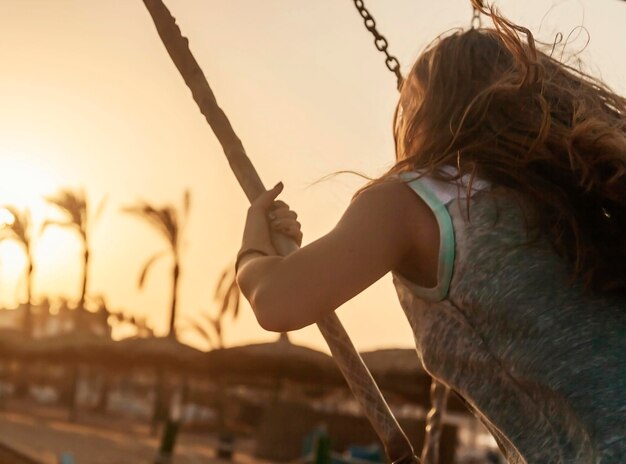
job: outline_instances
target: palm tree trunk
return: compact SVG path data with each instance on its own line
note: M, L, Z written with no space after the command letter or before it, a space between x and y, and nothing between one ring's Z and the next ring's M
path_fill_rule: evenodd
M84 249L83 269L82 276L82 281L80 291L80 297L77 309L76 318L76 329L80 331L88 329L86 328L85 306L86 294L88 278L89 261L90 255L85 238Z
M32 336L32 312L31 299L32 277L33 267L29 252L27 254L28 264L26 276L26 285L27 299L24 307L23 322L23 334L26 339L30 339ZM28 383L30 372L29 365L26 363L19 363L16 373L15 396L19 398L25 397L28 393L29 389Z
M28 338L32 337L33 322L32 319L32 281L33 267L32 260L29 253L28 256L28 266L26 278L26 284L27 298L24 315L23 326L24 336Z
M81 289L80 294L80 299L78 307L81 309L84 309L86 294L88 275L88 269L90 253L85 242L84 260Z
M173 272L173 279L172 298L170 314L170 319L168 336L171 337L176 338L175 323L177 304L177 297L178 283L180 271L179 262L176 256L175 260Z

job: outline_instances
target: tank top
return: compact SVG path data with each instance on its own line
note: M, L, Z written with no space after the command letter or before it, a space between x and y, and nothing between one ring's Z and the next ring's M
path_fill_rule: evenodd
M571 281L568 267L545 239L529 241L521 208L511 197L497 193L484 181L472 192L469 218L464 186L404 174L403 179L431 208L439 224L440 236L438 282L435 288L422 288L394 272L393 279L401 304L413 331L418 354L426 370L434 377L458 393L492 433L509 463L626 463L626 301L613 297L586 294L580 284Z

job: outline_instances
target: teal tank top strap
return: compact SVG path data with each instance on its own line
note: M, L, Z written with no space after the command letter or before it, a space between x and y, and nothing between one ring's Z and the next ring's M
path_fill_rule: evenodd
M417 174L413 173L402 173L399 177L426 203L433 212L438 223L440 236L437 281L437 286L430 288L422 287L408 280L397 273L394 273L394 277L405 285L411 288L416 296L425 300L434 302L444 300L448 295L454 266L455 250L455 244L454 231L451 217L446 206L433 190L428 187L422 179L416 178Z

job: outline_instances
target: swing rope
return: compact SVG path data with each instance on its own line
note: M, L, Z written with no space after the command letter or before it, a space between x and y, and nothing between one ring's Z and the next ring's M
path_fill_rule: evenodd
M233 171L249 200L253 200L265 190L258 174L254 168L223 110L218 105L216 99L200 67L190 51L188 41L182 34L174 18L161 0L143 0L167 51L191 92L194 99L219 141ZM419 462L408 439L390 410L368 369L352 343L336 314L332 313L321 320L317 325L325 339L336 362L353 393L383 444L387 455L393 464L414 464ZM296 250L297 246L283 235L272 236L274 244L281 255L285 255Z

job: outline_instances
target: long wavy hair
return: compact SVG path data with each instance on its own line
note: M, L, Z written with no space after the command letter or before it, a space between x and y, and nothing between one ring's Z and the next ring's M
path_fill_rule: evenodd
M454 181L468 174L469 180L480 177L517 194L530 209L529 227L548 237L555 250L572 264L572 277L581 279L586 288L593 291L626 293L626 100L601 82L539 50L531 32L505 19L494 8L486 9L475 0L475 5L493 19L494 28L459 31L440 37L427 48L416 61L402 88L394 125L397 163L383 178L404 171L416 171L446 181ZM445 165L457 167L456 175L440 169Z

